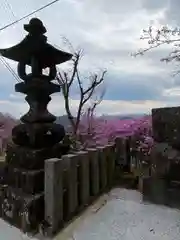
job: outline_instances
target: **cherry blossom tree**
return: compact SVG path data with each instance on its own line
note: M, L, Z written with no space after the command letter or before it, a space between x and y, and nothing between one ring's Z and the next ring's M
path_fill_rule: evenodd
M180 28L176 27L177 28L172 28L167 26L163 26L159 28L151 26L146 29L143 29L142 33L140 37L140 40L147 43L147 47L139 49L137 52L133 53L132 52L132 56L144 55L145 53L157 48L158 48L164 45L168 45L170 46L169 50L169 54L160 59L163 62L167 62L165 63L172 62L179 62L180 60ZM174 76L180 73L180 70L178 70L173 73L173 77Z

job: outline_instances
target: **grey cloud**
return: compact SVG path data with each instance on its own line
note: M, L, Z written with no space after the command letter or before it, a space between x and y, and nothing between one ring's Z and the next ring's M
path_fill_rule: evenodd
M153 74L149 76L145 75L131 74L118 74L116 75L111 73L106 76L105 80L105 84L106 92L104 99L107 100L123 100L127 101L150 100L155 100L159 101L163 99L164 99L163 94L163 92L167 89L174 87L174 82L169 81L168 77L166 78ZM74 85L72 91L72 95L70 96L74 99L78 99L79 95L78 94L78 89L77 85Z
M129 14L127 13L132 13L135 9L139 9L141 6L141 0L134 0L130 2L128 1L123 1L115 0L112 2L113 1L101 0L85 0L87 1L81 0L81 3L83 3L86 10L94 9L98 9L98 11L108 14L110 14L117 15L115 14L122 15L120 14L124 15L124 13Z
M164 8L168 7L169 0L142 0L142 7L146 9L149 12L156 12ZM171 0L173 1L175 0Z
M170 24L178 24L179 26L180 22L180 17L179 13L180 5L180 1L178 0L169 0L169 4L166 14L167 23Z
M158 99L161 94L161 92L163 88L163 86L159 84L155 86L155 85L152 84L152 82L158 80L154 77L153 79L153 76L149 77L140 75L124 75L120 77L117 76L113 78L109 79L109 83L107 78L107 86L108 84L107 92L105 97L109 100L109 99L118 100L124 100L128 101L135 100L154 100Z
M142 5L147 11L152 12L156 12L161 9L166 8L165 17L165 18L162 22L162 24L169 24L173 25L180 24L180 14L179 16L180 1L178 0L146 0L142 0Z

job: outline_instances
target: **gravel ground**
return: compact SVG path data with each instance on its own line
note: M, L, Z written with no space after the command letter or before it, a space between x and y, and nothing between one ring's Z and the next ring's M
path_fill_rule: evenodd
M142 197L140 193L134 190L130 190L118 188L112 190L109 194L103 196L93 205L84 212L80 217L75 220L58 235L54 240L101 240L99 239L108 240L161 240L159 239L168 240L180 240L180 211L172 208L145 203L142 202ZM37 238L31 238L24 235L18 230L13 227L11 227L0 219L0 239L4 240L39 239Z

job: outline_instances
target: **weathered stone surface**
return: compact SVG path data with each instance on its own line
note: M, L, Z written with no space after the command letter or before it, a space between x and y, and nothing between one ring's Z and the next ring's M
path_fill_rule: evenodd
M180 107L171 107L167 108L161 108L153 109L152 112L152 116L153 136L156 142L166 142L173 147L177 149L180 149L180 133L179 135L180 129Z
M166 176L169 181L176 181L180 182L180 164L175 162L173 162L169 164L169 170Z
M65 204L63 208L64 214L64 219L68 219L77 211L78 205L78 182L77 169L79 164L78 161L78 156L75 154L69 154L62 156L63 166L63 172L64 170L63 179L63 190L64 192L63 201Z
M130 150L131 144L131 138L129 137L125 138L121 138L117 137L115 142L116 144L116 162L117 164L122 166L126 172L129 172L130 170L131 154Z
M167 192L167 186L166 181L167 180L153 177L143 177L141 180L141 190L143 194L143 199L146 201L150 201L156 204L167 204L168 199Z
M85 206L89 203L90 191L90 186L89 169L89 165L88 152L83 151L79 151L81 152L78 152L79 165L80 165L79 174L79 202L81 208L81 206Z
M175 189L171 188L173 189L167 189L167 193L165 194L167 194L167 198L166 205L167 205L173 208L180 209L180 189L178 188L173 188Z
M38 149L29 148L25 147L18 146L14 144L12 144L7 147L7 151L8 153L6 157L6 163L12 165L13 167L17 167L23 169L35 170L36 169L43 169L44 167L44 161L49 158L57 157L60 158L63 153L66 153L69 147L68 146L64 146L60 143L53 146L53 147Z
M107 161L105 155L105 147L97 147L98 152L99 166L99 171L100 169L99 173L100 187L100 191L104 191L106 189L107 185Z
M106 158L107 162L107 182L109 187L111 188L113 183L114 172L115 166L115 145L113 144L108 144L107 146L106 144L105 152L106 154L105 155L107 159Z
M33 126L29 127L29 125L23 124L18 125L13 128L12 133L12 139L14 143L23 147L29 147L37 149L42 148L51 147L58 143L62 140L65 135L65 131L63 126L62 125L53 123L54 124L48 124L46 123L44 124L39 121L35 126ZM33 142L31 138L33 134Z
M180 167L179 162L180 164L180 151L174 149L166 143L158 143L156 142L153 147L152 150L151 156L152 170L152 175L155 176L163 177L166 176L166 178L177 180L178 178L180 181L179 171Z
M6 165L5 161L0 161L0 184L4 184L3 183L5 179L5 169Z
M7 184L8 184L15 188L18 188L24 191L25 193L30 194L34 194L45 191L44 190L44 169L38 170L29 170L17 168L15 168L11 166L9 166L7 170Z
M155 143L152 149L151 154L151 165L152 163L151 170L152 170L151 172L153 176L162 177L164 177L167 173L169 169L169 164L170 162L168 158L168 152L170 152L170 148L168 144L166 143Z
M21 189L13 188L9 186L1 186L0 197L0 202L2 207L0 213L0 217L23 230L25 232L29 230L29 229L34 230L38 227L38 223L42 221L44 217L43 204L44 206L44 196L43 194L39 194L33 195L25 194Z
M90 179L90 195L92 196L96 196L99 192L99 166L98 157L98 153L97 149L92 149L94 148L90 149L91 148L87 149L88 153L89 161Z
M54 233L58 230L61 225L63 221L63 162L61 159L53 158L54 159L49 159L45 161L45 192L44 190L45 198L45 219L48 223L50 226L48 229L48 234L51 234L50 235Z
M116 144L116 163L122 165L120 164L125 165L126 163L127 156L126 145L126 141L127 143L126 139L122 138L116 138L115 142Z

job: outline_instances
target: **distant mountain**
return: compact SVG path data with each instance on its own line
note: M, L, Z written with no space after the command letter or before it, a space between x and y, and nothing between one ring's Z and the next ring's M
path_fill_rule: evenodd
M103 115L99 117L102 118L106 120L116 119L123 120L128 119L132 119L139 118L145 116L145 114L126 114L128 115L123 114L121 115ZM62 124L65 128L66 130L70 124L69 120L67 116L68 115L65 115L57 117L56 123Z
M119 114L121 115L103 115L99 118L107 119L105 120L117 119L121 120L130 119L140 118L146 115L144 114L125 114L127 115L123 114Z

